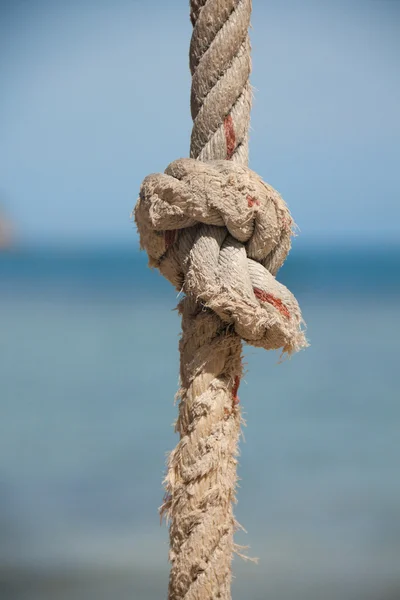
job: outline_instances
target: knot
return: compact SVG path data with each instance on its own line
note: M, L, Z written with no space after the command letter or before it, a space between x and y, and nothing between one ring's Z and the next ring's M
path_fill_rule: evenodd
M179 159L168 166L164 174L152 174L144 179L135 211L135 219L140 236L141 247L148 252L150 266L156 267L179 291L183 291L216 313L224 323L230 324L241 338L250 344L268 349L281 349L288 354L307 345L302 328L303 321L298 303L290 291L276 280L275 276L290 250L294 224L286 204L278 193L254 172L242 165L224 160L202 162L192 159Z

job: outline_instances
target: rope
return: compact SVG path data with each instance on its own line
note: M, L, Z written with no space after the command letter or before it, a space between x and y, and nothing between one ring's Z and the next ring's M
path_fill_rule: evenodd
M161 511L170 522L170 562L169 600L230 600L232 555L236 548L232 537L237 526L231 505L235 500L237 456L241 421L238 392L242 371L242 339L253 345L290 353L305 346L301 313L296 300L287 288L276 281L275 275L287 256L294 224L285 203L277 192L247 167L251 93L249 78L251 65L248 32L252 0L191 0L191 19L194 26L190 49L190 66L192 74L191 107L193 122L190 157L172 162L163 174L152 174L143 181L135 213L141 245L148 253L150 266L157 267L185 297L178 306L182 318L179 411L176 427L181 439L169 456L165 499Z
M251 0L190 0L193 31L190 47L190 66L192 77L191 100L191 112L194 124L191 139L191 157L202 160L229 159L246 165L248 161L248 135L252 94L249 79L251 68L250 45L248 33L251 11Z

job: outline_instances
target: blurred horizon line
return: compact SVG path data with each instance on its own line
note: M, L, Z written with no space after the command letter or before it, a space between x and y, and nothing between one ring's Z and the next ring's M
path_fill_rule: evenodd
M82 236L73 237L61 237L55 238L48 236L41 240L36 237L20 239L17 235L12 246L4 249L5 253L23 252L40 250L47 251L87 251L112 250L133 250L139 253L141 251L137 235L135 231L131 237L125 236L120 237L107 235L103 238L90 236L86 238ZM342 235L310 234L305 235L300 233L292 237L292 252L305 250L308 252L316 247L333 251L344 249L370 250L375 249L400 249L400 239L393 235L369 235L356 233L352 235L347 233Z

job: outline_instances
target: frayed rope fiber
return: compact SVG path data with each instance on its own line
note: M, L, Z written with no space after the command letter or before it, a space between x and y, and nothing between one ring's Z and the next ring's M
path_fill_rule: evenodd
M163 174L151 174L143 181L134 214L142 246L148 253L150 266L157 268L184 296L178 307L181 317L179 414L176 425L180 440L169 456L165 483L166 493L161 512L169 521L171 566L168 600L231 600L232 553L242 554L232 538L238 526L232 510L237 483L237 459L241 420L238 392L242 374L242 341L267 349L281 349L289 354L306 346L301 313L296 298L274 277L289 253L294 224L285 202L278 193L247 167L251 95L249 79L251 64L248 32L252 0L190 0L190 10L193 32L190 48L192 130L190 156L171 163Z

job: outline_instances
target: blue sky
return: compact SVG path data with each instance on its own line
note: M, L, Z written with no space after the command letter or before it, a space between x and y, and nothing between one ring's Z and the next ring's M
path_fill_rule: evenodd
M191 32L187 1L83 0L79 1L1 0L0 11L0 200L15 222L21 240L28 242L94 243L136 240L130 215L141 181L146 174L162 170L174 159L188 154L190 131L188 49ZM364 240L398 238L400 231L399 161L400 153L400 2L393 0L272 2L254 0L252 27L254 104L250 147L252 167L284 195L301 230L301 239L353 237Z

